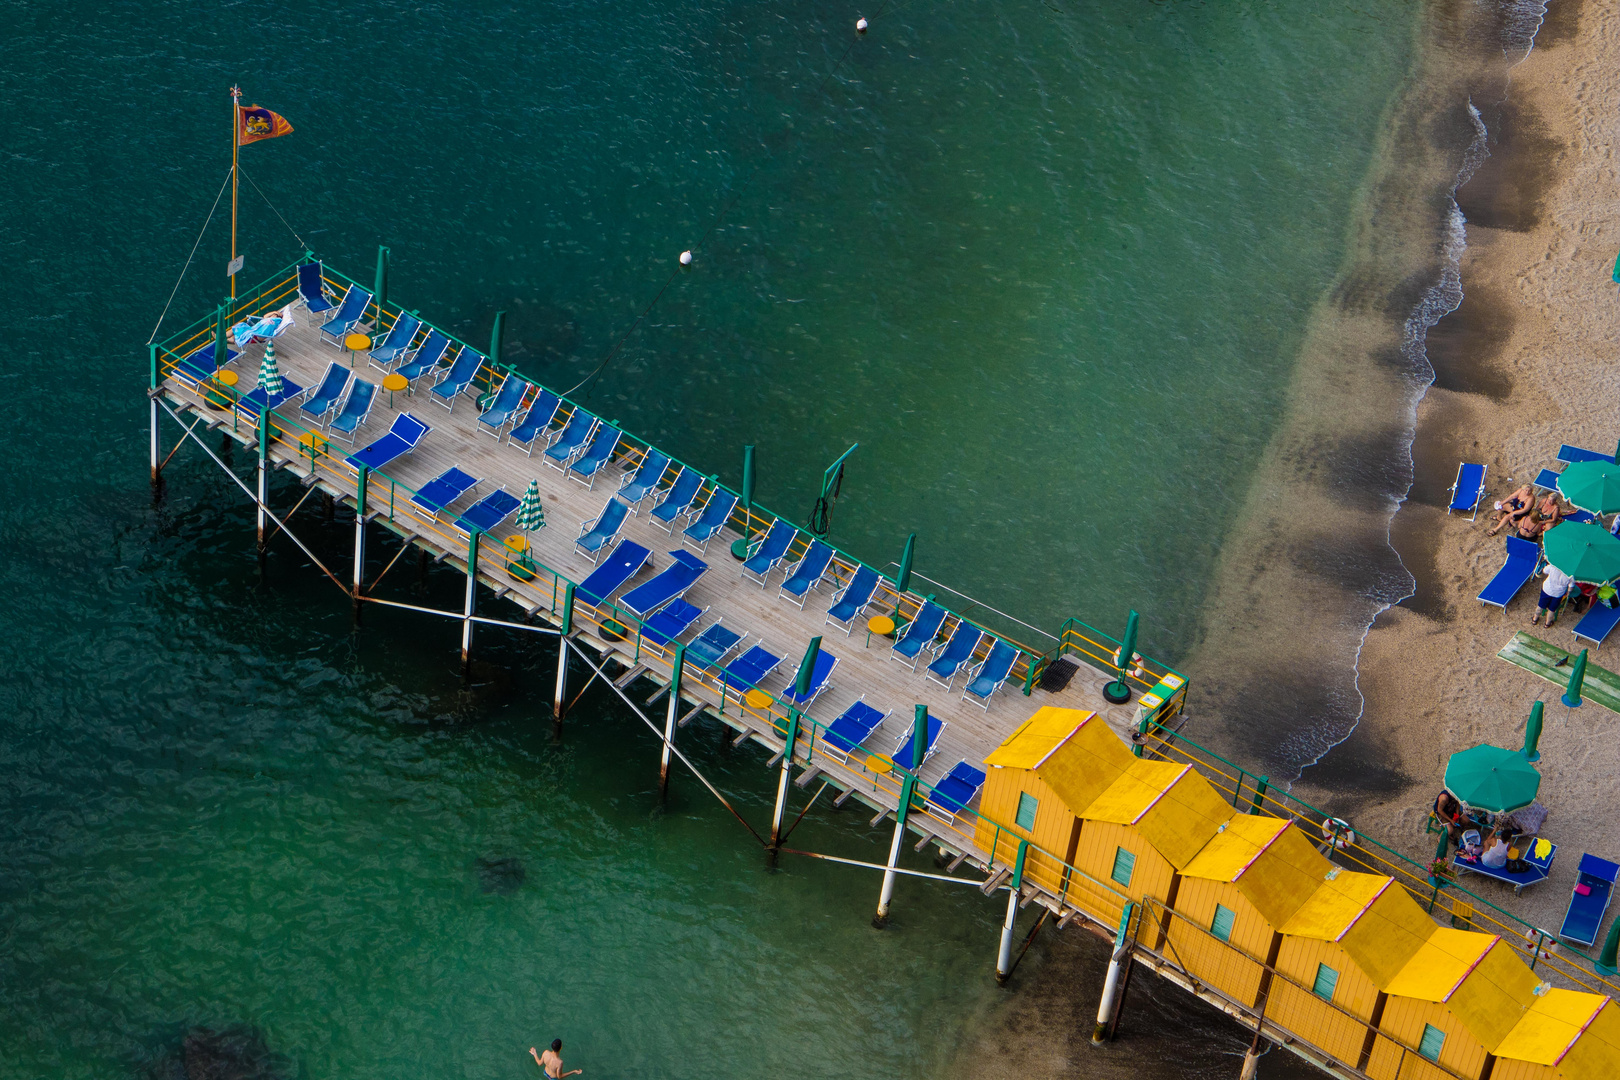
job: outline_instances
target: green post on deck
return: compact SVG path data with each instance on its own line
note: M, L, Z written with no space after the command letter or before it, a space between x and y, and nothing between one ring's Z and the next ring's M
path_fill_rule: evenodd
M916 781L914 776L908 773L903 776L897 809L897 823L903 827L907 819Z
M367 495L369 467L361 464L358 468L358 476L356 498L356 511L357 519L364 520L367 508Z
M928 731L928 710L926 704L917 704L914 708L914 729L912 739L911 761L907 764L912 773L919 771L926 755Z
M374 282L373 297L377 306L379 319L382 312L382 306L387 302L388 282L388 265L390 249L379 244Z
M149 355L150 377L150 388L155 390L158 385L158 346L155 342L148 345Z
M507 311L499 310L495 313L492 329L489 358L493 366L499 364L504 344L504 322Z
M800 713L795 709L789 708L788 722L784 745L784 763L790 763L794 756L800 721Z
M574 602L575 586L570 581L565 588L561 619L560 632L565 637L571 633Z
M1254 796L1249 813L1252 816L1261 814L1263 800L1269 785L1269 776L1260 776L1258 780Z
M1620 918L1617 918L1611 926L1601 951L1599 959L1595 963L1595 968L1598 973L1607 977L1612 977L1617 974L1617 952L1620 952Z
M1025 839L1021 839L1018 847L1013 874L1010 885L1015 895L1021 887L1029 842Z

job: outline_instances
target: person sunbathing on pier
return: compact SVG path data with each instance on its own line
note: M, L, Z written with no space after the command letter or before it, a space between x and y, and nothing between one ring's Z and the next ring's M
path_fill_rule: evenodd
M537 1052L535 1047L530 1047L530 1052L536 1062L542 1069L545 1076L551 1080L561 1080L561 1078L584 1073L582 1068L564 1072L564 1064L561 1055L562 1043L561 1039L554 1039L546 1052L542 1055Z
M1497 524L1488 531L1488 535L1495 535L1503 526L1511 521L1516 522L1531 513L1534 503L1533 486L1526 484L1495 505L1500 514Z

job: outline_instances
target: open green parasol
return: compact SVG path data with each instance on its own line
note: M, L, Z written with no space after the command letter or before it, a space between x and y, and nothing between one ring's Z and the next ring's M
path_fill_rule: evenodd
M1563 522L1542 535L1546 560L1560 570L1581 582L1603 584L1620 577L1620 539L1610 535L1607 530L1596 524Z
M1496 813L1511 811L1528 805L1536 798L1541 781L1541 775L1520 752L1489 745L1480 745L1453 755L1448 762L1444 778L1445 787L1457 798L1472 807Z
M1606 461L1595 460L1575 463L1569 466L1558 476L1557 487L1564 498L1578 507L1596 514L1609 514L1620 510L1620 466Z

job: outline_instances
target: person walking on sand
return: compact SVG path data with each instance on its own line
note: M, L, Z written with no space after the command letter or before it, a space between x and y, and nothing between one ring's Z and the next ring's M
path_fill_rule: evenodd
M1574 583L1574 579L1549 563L1546 569L1546 576L1538 602L1538 608L1532 619L1532 625L1538 624L1543 612L1547 613L1546 627L1552 627L1556 621L1559 609L1570 588Z
M530 1052L536 1062L542 1069L545 1076L551 1080L560 1080L565 1077L582 1074L584 1069L564 1070L564 1064L561 1055L562 1043L561 1039L554 1039L546 1052L542 1055L538 1053L535 1047L530 1047Z

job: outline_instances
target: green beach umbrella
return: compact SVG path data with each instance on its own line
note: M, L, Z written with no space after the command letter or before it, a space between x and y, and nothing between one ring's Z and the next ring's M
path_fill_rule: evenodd
M1578 507L1596 514L1609 514L1620 510L1620 466L1604 461L1586 461L1570 465L1558 478L1557 490L1569 501Z
M214 365L216 369L224 366L230 355L228 344L228 330L230 323L230 301L226 301L219 309L217 314L214 347Z
M801 700L810 694L815 668L819 655L822 637L817 636L811 639L799 667L795 683L794 695Z
M388 257L391 250L385 246L379 246L374 281L373 298L378 307L380 313L382 305L387 302L388 288Z
M1538 745L1543 728L1544 703L1538 699L1533 705L1527 721L1525 743L1520 752L1528 761L1533 762L1540 760Z
M1125 682L1126 673L1131 669L1138 632L1139 618L1138 614L1133 608L1129 615L1126 631L1119 650L1114 657L1118 675L1117 679L1105 685L1104 690L1105 699L1114 704L1120 704L1129 701L1131 695L1130 686Z
M755 491L755 445L745 445L741 494L747 517L747 530L750 535L752 526L751 515L751 508Z
M1620 539L1610 535L1606 529L1594 523L1577 523L1564 522L1542 535L1546 560L1561 571L1581 582L1603 584L1620 577Z
M913 532L908 536L896 578L896 588L898 592L904 593L909 585L915 548L916 534Z
M928 738L928 710L926 704L917 704L914 708L914 727L911 748L911 761L905 764L913 772L919 771L926 753Z
M1572 669L1562 701L1568 708L1578 707L1583 703L1580 694L1583 687L1585 673L1587 665L1588 651L1584 648L1576 659Z
M265 389L268 400L280 396L283 392L283 386L275 355L274 343L270 342L266 346L256 384Z
M1495 813L1511 811L1528 805L1535 799L1541 780L1539 772L1518 752L1488 745L1481 745L1453 755L1448 762L1444 777L1444 785L1455 797L1472 807Z
M532 479L521 501L515 524L518 529L527 532L538 531L546 526L545 516L539 493L537 480Z

